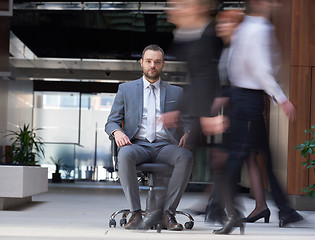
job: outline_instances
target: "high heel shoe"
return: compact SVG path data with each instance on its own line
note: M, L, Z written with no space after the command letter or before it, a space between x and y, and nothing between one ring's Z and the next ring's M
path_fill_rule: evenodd
M264 218L264 222L267 223L269 223L270 217L270 213L271 215L269 208L267 208L256 215L252 217L248 217L244 219L244 222L252 223L257 221L258 220L262 218Z
M228 219L228 220L224 226L223 227L223 228L216 230L213 231L214 234L229 234L237 228L239 227L240 229L240 234L243 235L244 235L244 227L243 223L240 218L238 218L234 216L230 216Z

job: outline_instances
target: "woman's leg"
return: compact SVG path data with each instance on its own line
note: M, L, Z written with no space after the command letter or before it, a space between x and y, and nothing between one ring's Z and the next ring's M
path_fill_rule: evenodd
M256 203L255 209L252 211L248 217L252 217L258 214L264 210L268 208L266 203L262 175L261 171L256 159L256 152L252 151L248 159L246 160L251 184L251 188L253 192Z

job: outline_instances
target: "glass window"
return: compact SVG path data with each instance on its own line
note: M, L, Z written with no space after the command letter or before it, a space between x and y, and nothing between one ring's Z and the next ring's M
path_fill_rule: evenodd
M111 144L107 134L104 131L104 127L111 109L115 94L102 93L96 94L88 94L57 92L34 92L34 127L43 129L37 133L45 141L45 159L40 159L40 164L49 167L49 178L51 178L55 168L52 159L61 159L63 164L61 171L61 178L66 179L111 180L110 174L112 166L111 151Z
M35 92L34 95L34 127L43 129L37 133L38 135L43 138L45 142L62 143L79 143L79 122L80 110L79 108L80 94L78 93L50 92Z
M98 94L82 94L81 99L82 103L86 101L88 108L82 106L81 117L81 121L80 144L84 147L78 149L76 156L79 165L89 167L86 169L93 169L95 172L95 179L102 180L106 178L106 171L96 171L102 167L108 170L112 167L111 150L110 140L109 140L108 136L104 131L105 124L109 115L114 98L116 94L100 93Z

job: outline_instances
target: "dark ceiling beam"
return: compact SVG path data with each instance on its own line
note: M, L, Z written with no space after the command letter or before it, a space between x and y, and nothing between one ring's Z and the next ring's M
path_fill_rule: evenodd
M70 92L91 93L116 93L118 89L118 83L112 83L80 82L72 82L62 81L64 82L56 81L34 81L33 85L34 87L34 91L49 91L66 92Z
M163 11L168 8L166 1L154 1L146 2L138 1L104 2L85 2L87 1L81 2L48 2L23 2L14 4L14 10L54 10L58 11L63 10L80 10L80 11L84 10L88 11L89 10L100 11L104 10L109 11L125 10L132 11Z
M14 10L53 10L57 11L64 10L74 10L87 11L91 10L98 11L119 11L123 10L134 11L147 11L151 13L155 13L159 14L165 10L170 9L169 5L166 0L150 1L141 0L139 1L98 1L100 2L90 1L77 2L61 1L57 2L53 1L36 2L28 1L22 1L16 0L14 4ZM221 6L222 4L222 9L227 8L225 9L238 8L243 8L245 1L235 0L225 1L227 0L220 0Z

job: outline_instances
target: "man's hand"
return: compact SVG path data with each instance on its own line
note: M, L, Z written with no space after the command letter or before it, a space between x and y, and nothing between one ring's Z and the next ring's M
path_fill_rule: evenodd
M200 117L200 122L203 133L207 136L209 135L213 135L217 134L222 133L226 130L229 125L229 122L227 117L225 116L219 115L221 116L211 117Z
M218 97L216 98L215 98L211 107L211 112L212 114L216 114L219 113L219 112L222 108L223 107L227 106L229 104L229 100L231 100L227 97Z
M187 141L189 137L190 133L188 132L186 132L181 138L179 142L178 147L182 147L189 148L187 144Z
M164 127L168 129L170 128L174 128L178 127L179 123L180 113L180 111L170 111L172 112L168 112L163 114L162 113L159 119L163 124Z
M287 101L281 104L280 105L282 109L286 115L286 116L290 119L288 120L295 121L296 117L296 111L294 106L291 102L287 100Z
M130 140L126 134L120 130L116 130L113 134L115 139L115 141L118 147L121 147L127 145L132 145L132 142L131 144Z

